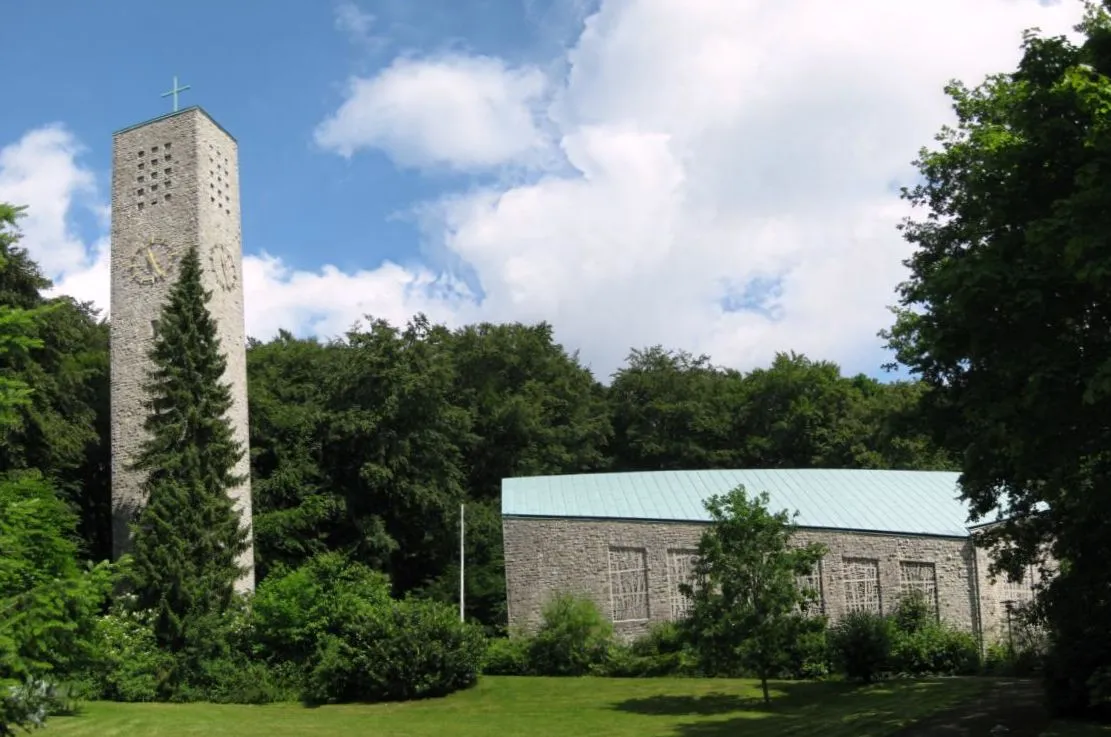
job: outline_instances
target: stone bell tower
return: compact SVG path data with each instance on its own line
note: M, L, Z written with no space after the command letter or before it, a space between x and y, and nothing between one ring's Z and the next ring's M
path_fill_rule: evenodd
M172 91L175 111L116 132L113 139L111 227L111 292L110 315L113 549L116 557L130 549L128 526L144 503L141 473L130 469L145 435L144 383L151 364L148 357L161 308L176 278L179 259L192 244L198 246L205 288L213 293L208 307L216 322L220 344L228 359L224 381L231 386L233 404L228 417L245 454L233 472L249 479L229 493L249 534L251 529L251 494L249 478L248 419L240 206L236 140L200 106L177 110L177 80ZM239 561L248 571L236 586L241 591L254 589L253 542Z

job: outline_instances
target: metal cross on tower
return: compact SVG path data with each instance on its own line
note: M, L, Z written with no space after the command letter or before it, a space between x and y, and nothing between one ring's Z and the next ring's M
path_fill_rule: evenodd
M160 96L165 97L172 96L173 102L173 111L178 112L178 93L191 89L189 85L178 87L178 79L175 75L173 78L173 88L169 91L165 92Z

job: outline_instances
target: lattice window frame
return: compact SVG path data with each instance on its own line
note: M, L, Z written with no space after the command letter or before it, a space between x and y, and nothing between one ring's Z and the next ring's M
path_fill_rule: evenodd
M1036 592L1035 588L1037 581L1037 572L1033 566L1026 566L1023 570L1023 579L1017 582L1010 581L1005 573L1000 574L1000 584L999 609L1002 614L1006 609L1005 601L1014 601L1013 608L1018 610L1030 605L1034 601Z
M932 614L936 620L939 615L939 608L936 563L925 561L900 561L900 592L904 595L916 591L921 593L930 607Z
M672 620L678 621L687 617L692 603L689 597L685 596L678 588L681 583L694 584L694 566L697 559L697 550L685 548L668 548L667 553L667 564L669 596Z
M610 546L608 555L611 607L611 619L614 623L647 621L650 617L648 580L647 579L647 550L642 547Z
M817 598L800 603L800 610L806 616L821 616L826 612L823 578L823 561L818 560L809 574L796 576L796 583L800 591L813 590Z
M842 572L845 612L868 611L882 614L882 596L879 577L879 560L874 558L852 557L844 557L842 561Z

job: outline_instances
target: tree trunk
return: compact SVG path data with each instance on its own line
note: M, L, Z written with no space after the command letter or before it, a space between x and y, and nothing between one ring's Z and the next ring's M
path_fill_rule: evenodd
M761 684L763 693L763 697L765 706L770 706L771 704L767 676L763 674L761 676Z

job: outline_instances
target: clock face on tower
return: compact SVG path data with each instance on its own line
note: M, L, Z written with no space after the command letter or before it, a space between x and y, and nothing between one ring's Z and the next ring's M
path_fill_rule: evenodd
M219 244L212 249L210 256L210 262L217 284L226 291L234 289L238 282L237 266L234 256L230 248L223 244Z
M142 285L151 285L170 280L175 270L179 257L178 250L162 241L152 239L146 244L137 249L132 256L129 263L129 272L133 281Z

